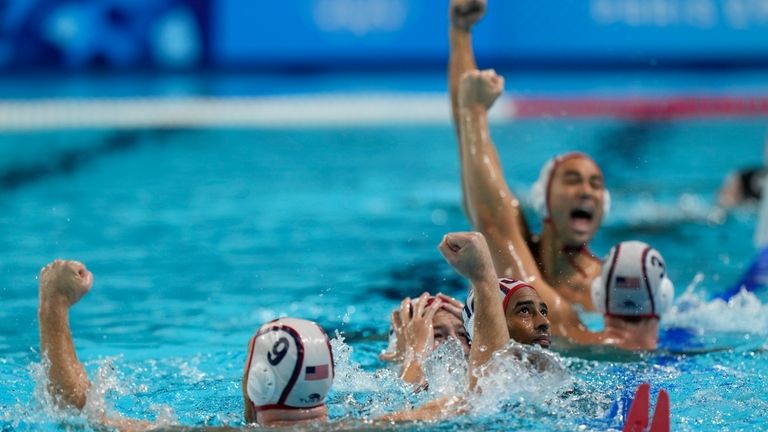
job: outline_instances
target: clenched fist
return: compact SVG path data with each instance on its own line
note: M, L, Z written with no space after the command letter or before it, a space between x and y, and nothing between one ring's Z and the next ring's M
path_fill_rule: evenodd
M449 12L452 25L456 28L462 30L467 31L482 18L486 10L486 0L451 0Z
M91 289L93 282L93 275L83 264L77 261L57 259L43 268L40 273L39 281L40 297L41 301L48 300L62 300L68 308L78 301Z
M479 106L485 109L489 109L502 92L504 87L504 79L491 69L481 71L477 70L468 71L461 77L459 85L459 103L461 107L470 108Z
M480 232L457 232L446 234L438 247L440 251L448 263L451 264L458 273L471 281L496 280L496 274L488 246L485 238Z

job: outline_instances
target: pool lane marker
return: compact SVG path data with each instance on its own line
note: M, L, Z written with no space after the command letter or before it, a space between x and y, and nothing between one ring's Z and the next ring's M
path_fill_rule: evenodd
M357 93L344 94L333 93L329 94L295 95L258 97L225 97L131 98L24 100L7 100L0 102L0 131L16 131L97 128L120 129L140 128L233 127L279 128L372 126L398 124L450 124L450 105L446 93ZM506 120L514 117L514 104L510 101L503 101L489 112L490 121Z
M228 127L284 128L358 126L402 124L450 124L450 103L444 92L379 93L356 92L352 93L326 93L249 97L216 97L196 96L182 97L66 99L4 100L0 102L0 131L12 131L99 128ZM768 117L768 95L674 95L656 97L608 96L544 97L502 97L489 112L490 121L508 121L518 118L615 118L639 121L690 118L737 117Z
M515 100L517 118L537 118L546 116L559 117L606 117L639 120L665 120L685 118L737 117L751 116L768 116L768 95L736 95L732 94L712 95L694 95L673 95L652 97L610 96L542 97L520 98Z

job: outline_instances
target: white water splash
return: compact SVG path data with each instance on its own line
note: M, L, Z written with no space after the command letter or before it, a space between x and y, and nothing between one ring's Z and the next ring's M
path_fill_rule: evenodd
M677 224L687 222L703 222L711 224L721 224L725 217L718 208L714 207L704 198L698 195L685 193L678 196L675 201L665 202L660 201L650 194L642 194L635 200L623 202L621 206L616 206L616 211L610 218L614 223L633 226Z
M508 345L494 354L489 362L480 372L477 384L480 391L473 394L469 399L473 413L480 415L494 415L509 404L519 403L528 405L545 403L560 394L562 390L572 382L572 378L568 372L565 362L557 354L536 346L523 345L511 340Z
M423 367L426 379L429 384L428 392L431 398L436 397L453 396L465 393L468 387L468 362L465 357L463 347L459 341L451 337L432 352L425 361Z
M696 287L702 278L697 278L676 301L673 307L665 317L662 323L666 327L679 327L692 329L701 334L712 332L738 332L752 334L768 334L768 305L764 304L753 293L743 290L727 301L720 299L708 300L706 294L697 290Z
M381 369L371 372L363 370L360 364L352 360L353 348L344 342L344 337L337 331L335 336L330 340L334 359L335 378L332 391L335 398L340 399L338 405L344 408L342 415L346 417L375 417L401 409L413 390L401 381L397 372L389 369Z
M78 429L89 430L103 418L124 418L113 409L114 400L120 397L132 396L148 389L145 385L139 385L127 379L115 368L114 363L121 357L112 357L96 361L97 369L91 377L91 384L86 397L86 404L82 410L61 407L54 396L47 391L49 383L47 371L51 364L45 358L39 363L29 364L29 373L35 385L31 402L25 406L17 405L8 416L16 429L22 422L39 426L52 423L66 424L68 429ZM157 416L153 424L158 427L178 424L178 418L170 407L160 404L153 404L148 407Z

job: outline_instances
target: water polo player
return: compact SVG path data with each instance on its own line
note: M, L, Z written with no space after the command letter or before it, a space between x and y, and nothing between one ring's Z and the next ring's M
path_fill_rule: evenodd
M660 254L642 242L622 242L612 249L601 274L594 282L591 292L597 304L605 313L605 329L600 332L591 332L582 324L574 308L541 279L536 280L528 291L535 291L547 306L548 319L552 326L553 333L575 344L608 344L630 350L656 348L658 337L658 321L671 304L674 296L674 288L667 276L665 264ZM479 291L474 286L480 283L470 279L473 289L470 301L472 325L472 341L475 345L480 335L478 328L489 328L493 335L483 337L494 342L488 346L502 346L513 334L508 325L509 312L500 299L498 282L485 275L481 286L497 285L493 288ZM472 265L484 269L493 268L486 240L480 233L448 233L439 247L447 261L463 276ZM504 323L505 332L500 332L498 322Z
M320 421L327 421L327 411L324 400L332 385L335 371L332 351L328 337L322 329L314 322L300 319L288 318L281 318L263 325L250 341L242 385L246 421L264 426L281 426Z
M432 296L425 292L416 301L406 297L401 303L399 309L392 312L388 348L378 357L384 361L392 361L401 364L400 373L403 380L412 384L421 385L426 384L422 366L423 361L433 350L450 339L456 340L461 346L466 356L470 351L469 338L462 317L462 304L455 299L440 293Z
M335 372L330 344L326 335L318 325L306 320L283 318L263 325L251 340L242 383L246 423L258 422L261 426L289 425L327 420L327 411L323 401L332 384ZM69 309L92 289L93 276L81 262L56 260L41 270L39 281L39 325L41 354L49 363L46 370L48 381L47 389L59 407L81 410L91 423L100 427L125 431L143 431L170 425L108 415L98 404L85 409L91 383L82 364L78 359L69 324Z
M604 316L605 332L609 334L623 335L629 333L631 337L623 337L624 342L621 347L627 349L657 349L659 320L671 308L674 297L674 286L667 274L665 261L659 252L645 243L638 241L624 241L613 247L606 258L601 275L592 282L591 293L594 304Z
M537 236L531 235L518 201L504 179L496 149L489 137L486 113L498 95L496 91L482 92L480 88L465 89L476 94L464 94L466 103L461 103L460 81L463 76L477 68L472 48L471 28L485 14L486 0L452 0L450 6L450 89L454 122L459 139L464 211L475 229L483 233L488 240L495 265L500 277L512 277L531 283L532 274L521 273L517 248L520 243L530 250L540 274L568 302L580 304L589 310L593 310L589 289L592 281L600 272L600 261L586 249L611 205L609 196L604 186L603 174L595 162L585 154L577 152L562 154L545 164L531 194L535 207L544 221L542 233ZM500 88L504 81L493 73L494 84Z
M522 344L538 345L544 348L550 348L550 323L548 317L548 307L531 285L518 281L506 278L498 279L499 288L498 292L501 299L502 308L510 338ZM474 333L475 307L475 291L471 290L463 310L464 325L471 339Z

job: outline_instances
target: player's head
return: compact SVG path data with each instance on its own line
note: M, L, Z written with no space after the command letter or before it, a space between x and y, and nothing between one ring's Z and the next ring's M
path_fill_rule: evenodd
M539 345L547 349L550 345L550 323L548 317L548 308L534 288L528 284L508 278L501 278L499 282L499 292L510 338L522 344ZM474 335L474 322L476 318L474 307L474 290L468 296L463 312L465 325L470 338Z
M601 274L592 283L591 291L593 303L598 310L606 316L632 320L640 318L660 319L671 306L674 298L674 286L668 277L664 260L660 253L645 243L638 241L624 241L613 247L605 260Z
M324 400L332 385L334 374L333 355L327 335L315 322L291 318L282 318L263 325L251 339L243 379L243 390L246 407L246 421L259 423L264 426L271 425L290 425L298 422L325 421L327 417Z
M538 179L534 184L531 191L531 198L536 211L546 222L551 224L556 234L566 246L575 247L583 246L591 240L610 208L610 196L604 185L603 173L593 159L581 152L568 152L560 155L550 160L543 166Z

